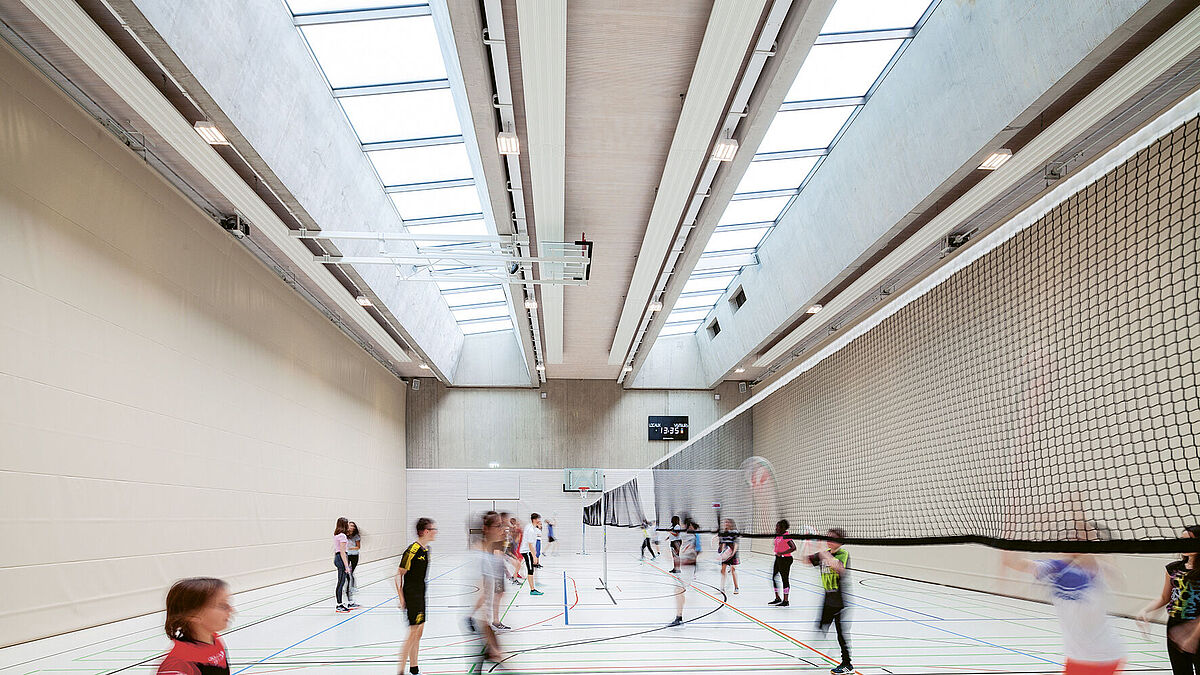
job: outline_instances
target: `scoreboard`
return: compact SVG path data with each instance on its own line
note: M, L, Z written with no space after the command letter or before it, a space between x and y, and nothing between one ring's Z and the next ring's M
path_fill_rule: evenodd
M688 440L688 433L689 427L688 416L649 416L648 429L648 440L684 441Z

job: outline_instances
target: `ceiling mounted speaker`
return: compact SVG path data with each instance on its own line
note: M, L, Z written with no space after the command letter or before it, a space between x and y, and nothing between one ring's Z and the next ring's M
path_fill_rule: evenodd
M412 385L412 389L415 391L419 390L420 386L420 380L417 378L413 378L411 382Z

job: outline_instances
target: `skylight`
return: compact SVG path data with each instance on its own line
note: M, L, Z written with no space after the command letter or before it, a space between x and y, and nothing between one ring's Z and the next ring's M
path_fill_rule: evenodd
M847 127L923 24L936 0L837 0L828 18L767 131L684 288L659 336L694 334L744 267L758 263L757 251Z
M490 235L488 221L461 129L470 119L460 120L431 9L425 4L398 3L394 0L287 0L302 34L362 146L410 233L434 236L456 235L468 237ZM465 335L513 329L507 295L502 285L477 281L443 281L437 283L461 330ZM468 255L492 251L494 244L464 244L431 239L414 242L420 252L441 256L431 268L442 273L476 274ZM381 241L380 253L388 253L390 244Z

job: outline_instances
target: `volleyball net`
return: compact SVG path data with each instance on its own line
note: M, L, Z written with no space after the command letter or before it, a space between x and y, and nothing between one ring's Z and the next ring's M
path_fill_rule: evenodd
M1180 528L1200 522L1200 229L1198 221L1200 122L1194 118L1133 154L1100 177L1021 224L1006 224L971 262L906 291L888 316L820 350L786 375L791 379L653 466L655 509L661 528L672 515L687 514L705 530L719 529L719 519L731 518L744 536L773 536L776 520L789 519L793 532L843 527L850 542L878 544L977 543L1024 550L1152 552L1195 549L1196 542L1176 540Z

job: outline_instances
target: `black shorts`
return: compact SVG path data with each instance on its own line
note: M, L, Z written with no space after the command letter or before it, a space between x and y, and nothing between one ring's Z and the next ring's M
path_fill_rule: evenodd
M413 594L405 593L405 603L408 622L410 626L417 626L425 623L426 619L426 610L425 595L423 591L418 594Z
M527 552L522 554L525 562L528 575L533 575L535 572L534 561L534 557L532 553Z

